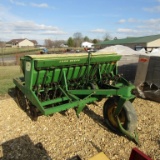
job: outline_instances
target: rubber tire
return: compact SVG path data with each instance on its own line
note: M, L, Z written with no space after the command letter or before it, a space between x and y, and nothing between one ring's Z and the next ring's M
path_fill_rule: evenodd
M124 104L121 112L124 112L125 116L125 121L123 126L125 130L126 130L132 133L136 129L137 125L137 117L136 112L131 102L130 101L126 101ZM103 115L106 126L111 130L117 133L121 133L120 132L119 128L114 126L109 119L107 113L109 108L113 106L114 105L115 107L115 104L117 100L118 99L113 98L109 98L104 104L103 109Z

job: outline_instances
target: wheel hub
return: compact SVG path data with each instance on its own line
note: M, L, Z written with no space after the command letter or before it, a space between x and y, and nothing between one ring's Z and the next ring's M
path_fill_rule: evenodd
M108 113L106 114L108 114L108 118L111 123L114 127L118 128L119 125L118 124L116 117L114 115L115 109L116 111L116 106L112 106L108 109ZM118 116L121 124L122 124L122 127L124 125L125 121L126 120L124 111L122 110Z

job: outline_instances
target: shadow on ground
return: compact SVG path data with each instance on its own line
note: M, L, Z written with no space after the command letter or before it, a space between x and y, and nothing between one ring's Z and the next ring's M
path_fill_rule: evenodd
M96 123L101 127L107 131L115 134L119 136L123 136L124 135L120 132L114 131L108 128L105 122L103 117L99 115L92 110L87 107L85 107L83 111L86 115L93 119L95 123Z
M8 95L13 98L15 98L15 88L13 87L14 88L9 88L8 91Z
M41 143L34 144L31 140L28 135L24 135L24 136L19 137L8 141L1 144L1 153L2 157L0 157L0 160L7 160L11 159L22 160L51 160L51 159L47 153L47 152Z
M106 125L102 116L99 115L92 110L87 107L86 106L83 110L84 114L85 114L89 117L93 119L99 126L104 128L105 130L109 131L109 130Z

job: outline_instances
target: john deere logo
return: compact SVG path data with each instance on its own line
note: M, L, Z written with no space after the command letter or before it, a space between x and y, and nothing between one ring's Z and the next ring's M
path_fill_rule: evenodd
M79 62L81 60L79 59L71 59L69 60L63 60L59 61L59 63L63 63L74 62Z

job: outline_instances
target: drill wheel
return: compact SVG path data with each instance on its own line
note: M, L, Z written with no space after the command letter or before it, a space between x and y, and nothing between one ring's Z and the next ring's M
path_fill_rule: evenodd
M36 121L38 117L38 112L36 108L28 101L26 97L21 90L17 87L15 87L15 89L16 101L18 105L21 109L27 113L27 115L32 119L30 120Z
M15 87L15 98L18 105L22 110L26 112L28 108L28 103L26 98L22 92L18 87Z
M124 104L122 109L118 116L118 117L123 128L129 132L133 132L136 128L137 124L137 116L133 106L131 102L130 101L126 101ZM118 122L117 121L115 116L114 118L114 111L116 110L117 106L117 101L113 98L109 98L105 103L103 109L103 114L106 125L108 128L115 132L120 133Z

